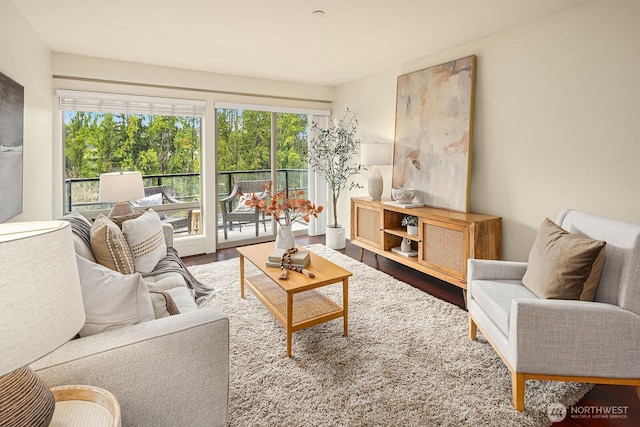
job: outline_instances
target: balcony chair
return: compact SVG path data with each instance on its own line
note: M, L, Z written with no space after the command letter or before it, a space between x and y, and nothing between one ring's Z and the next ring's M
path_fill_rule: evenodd
M260 199L266 197L265 188L271 182L268 180L254 180L252 181L236 181L230 195L220 201L222 218L224 233L224 239L228 239L228 233L227 229L232 230L234 220L238 222L241 231L243 222L251 222L255 223L255 232L256 238L259 234L259 228L260 216L262 216L262 222L266 233L266 226L265 213L260 211L258 207L252 208L244 204L244 199L241 203L240 197L240 193L246 195L257 194Z
M525 379L579 382L636 386L640 397L640 294L640 225L625 223L574 210L560 212L556 222L566 233L547 221L542 226L529 257L529 263L469 259L467 299L470 338L475 341L478 328L496 351L511 372L513 404L518 411L523 411L525 402ZM565 258L566 253L576 254L575 250L564 244L559 244L560 240L579 242L583 255L585 245L593 245L593 241L577 238L576 235L605 242L603 258L599 249L595 261L581 261L579 257ZM587 277L585 284L577 289L578 300L563 299L547 292L565 291L570 288L554 286L559 280L567 283L568 273L581 275L580 282ZM542 292L525 275L533 277L541 271L552 273L544 277L553 285ZM596 289L586 296L590 275L599 269L598 264L602 267L600 278L592 277ZM545 238L545 228L559 234L547 233ZM577 265L588 267L576 269Z
M168 216L166 216L164 212L159 212L163 223L168 223L172 225L175 231L182 228L187 228L188 235L191 233L192 219L193 212L190 208L187 212L186 217L175 218ZM171 195L165 186L152 186L144 188L145 198L158 194L162 196L161 204L179 204L184 203Z

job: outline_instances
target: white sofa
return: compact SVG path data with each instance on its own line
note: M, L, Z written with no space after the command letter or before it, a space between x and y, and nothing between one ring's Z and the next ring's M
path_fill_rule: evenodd
M229 319L224 313L213 307L197 309L192 298L175 298L182 313L71 340L50 354L32 364L32 369L50 386L78 384L97 386L112 392L121 404L122 426L132 427L221 426L227 425L229 380ZM179 273L166 273L146 280L165 289L181 286L186 290L185 281ZM166 242L169 247L173 241L173 228L164 226ZM82 242L74 238L77 253L83 252Z

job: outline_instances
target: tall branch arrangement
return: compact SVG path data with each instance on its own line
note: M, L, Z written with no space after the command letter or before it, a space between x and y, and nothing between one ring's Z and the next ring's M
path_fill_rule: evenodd
M344 189L363 188L360 184L353 181L351 177L366 169L360 164L352 160L359 150L360 142L355 136L358 124L356 114L347 109L344 117L336 122L332 120L330 125L326 128L322 128L318 123L312 121L311 128L312 138L308 145L307 158L309 167L325 178L331 190L331 195L333 223L330 227L338 227L337 212L337 203L340 195Z
M317 206L302 196L306 193L301 190L291 192L288 196L284 190L276 192L272 192L272 180L269 183L263 186L266 196L270 201L265 201L265 198L261 198L256 194L251 194L250 198L244 202L246 205L252 207L258 207L261 211L272 215L280 225L290 225L295 221L299 219L309 222L311 216L317 218L318 214L323 211L323 206L319 205Z

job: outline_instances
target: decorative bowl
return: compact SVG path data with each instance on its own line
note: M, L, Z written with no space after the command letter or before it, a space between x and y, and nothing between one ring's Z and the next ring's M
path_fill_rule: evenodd
M409 188L392 188L392 195L393 199L400 203L410 203L415 196L415 189Z

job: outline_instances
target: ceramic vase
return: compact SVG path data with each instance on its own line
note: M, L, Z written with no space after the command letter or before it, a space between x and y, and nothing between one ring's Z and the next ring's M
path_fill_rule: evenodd
M411 235L418 235L418 226L408 225L407 228L407 233Z
M411 250L411 240L408 238L404 238L401 243L400 250L403 252L410 252Z
M295 241L291 225L279 225L275 241L275 247L282 249L290 249L295 247Z

